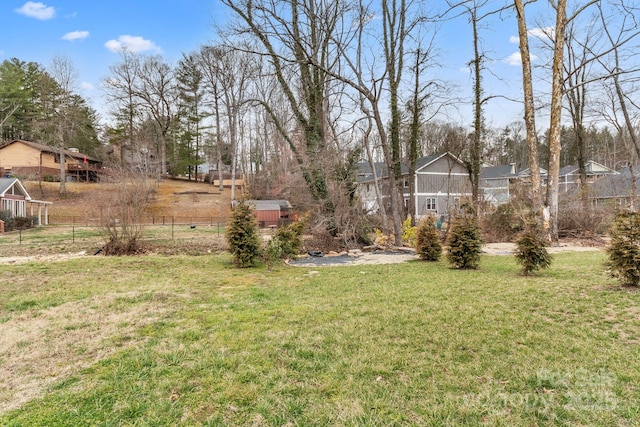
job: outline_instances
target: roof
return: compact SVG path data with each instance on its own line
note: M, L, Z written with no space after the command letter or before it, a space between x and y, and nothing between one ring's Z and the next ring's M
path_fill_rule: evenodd
M596 176L610 174L617 174L617 172L601 164L591 160L585 163L585 167L587 176ZM578 165L569 165L560 169L559 174L560 176L564 176L579 173L579 169Z
M24 195L26 200L32 200L25 188L20 181L16 178L0 178L0 197L4 197L9 190L13 187L18 187L18 190Z
M443 157L448 156L452 158L463 166L464 163L454 155L448 152L444 152L421 157L416 160L415 170L418 171L428 166ZM369 162L360 162L357 164L358 168L357 180L359 183L373 181L373 170ZM375 171L378 178L387 176L387 168L385 162L374 162ZM402 176L408 174L408 170L409 170L407 162L402 162L401 167Z
M387 175L387 166L382 162L373 162L373 169L370 162L358 162L358 174L356 178L357 182L368 182L373 181L373 172L375 167L376 177L380 178Z
M518 170L516 175L520 178L527 177L529 177L531 174L530 168L525 168ZM539 170L540 176L544 177L548 175L548 171L545 169L540 167Z
M251 200L247 201L248 204L254 207L255 210L286 210L292 208L291 204L286 200Z
M628 168L622 168L619 173L613 174L608 174L596 180L589 187L589 196L596 199L621 198L629 197L631 192L631 176ZM640 176L635 173L636 189L637 195L640 195Z
M503 165L484 167L481 170L481 179L492 179L515 178L517 175L514 173L515 165L507 164L509 165Z
M58 149L55 147L29 141L21 140L13 140L0 146L0 150L1 149L15 143L20 143L31 147L42 152L45 152L54 154L58 153ZM79 152L67 150L64 151L65 156L75 158L80 160L84 160L85 158L89 161L98 163L102 163L101 161L95 158Z

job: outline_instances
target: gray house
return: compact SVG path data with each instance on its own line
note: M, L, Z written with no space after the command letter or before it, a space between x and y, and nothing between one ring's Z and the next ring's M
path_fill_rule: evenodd
M635 198L640 198L640 176L638 173L640 166L634 166L634 178L632 179L631 174L628 168L623 168L614 174L608 174L595 180L589 187L588 193L591 201L594 207L603 207L607 206L612 207L616 206L623 207L629 206L633 195L634 195L633 181L635 181Z
M402 164L402 172L403 196L405 207L409 206L412 196L417 218L430 214L439 215L448 215L449 211L459 205L462 201L471 197L471 183L468 171L464 163L449 152L422 157L416 161L415 176L410 177L407 164ZM388 172L383 163L375 163L372 168L372 164L364 162L359 164L358 181L358 193L363 206L367 211L374 212L379 209L378 200L375 193L374 180L374 172L379 180L381 191L384 196L383 203L389 203L386 199L388 192ZM410 190L413 178L413 196Z
M560 191L567 192L578 188L580 181L580 175L578 165L569 165L560 169L559 174L559 185ZM610 175L617 175L618 172L594 161L589 161L585 163L585 167L587 179L587 183L590 184L602 177Z

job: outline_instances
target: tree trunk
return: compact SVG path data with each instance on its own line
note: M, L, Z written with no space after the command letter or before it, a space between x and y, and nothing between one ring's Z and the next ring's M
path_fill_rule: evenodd
M529 48L527 27L524 6L522 0L514 0L517 14L519 39L523 79L524 105L524 118L526 131L527 145L529 153L529 165L531 176L531 196L534 210L538 215L542 215L542 197L537 135L535 121L535 114L531 70L531 65Z
M558 0L557 6L553 63L552 68L552 84L549 140L549 180L547 192L547 200L551 215L550 234L549 238L553 243L557 244L558 240L558 204L560 157L561 145L561 125L563 82L564 39L566 23L566 0Z

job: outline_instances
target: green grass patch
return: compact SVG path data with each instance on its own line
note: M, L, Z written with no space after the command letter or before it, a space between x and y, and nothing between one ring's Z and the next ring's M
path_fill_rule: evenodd
M0 414L0 425L355 425L520 426L543 425L634 425L638 420L640 337L640 293L613 283L602 274L603 253L556 254L552 268L528 277L519 276L519 267L511 257L483 257L479 271L455 271L444 262L316 268L234 269L227 256L94 258L53 263L0 266L0 274L9 279L0 284L1 318L14 319L16 307L32 300L32 311L52 304L85 304L105 313L137 313L138 318L125 318L106 340L115 351L45 388L40 396L18 408ZM60 326L74 333L96 333L90 325L78 322ZM98 307L95 301L110 295L109 303ZM77 358L90 350L80 346L75 351ZM167 314L150 318L154 309Z

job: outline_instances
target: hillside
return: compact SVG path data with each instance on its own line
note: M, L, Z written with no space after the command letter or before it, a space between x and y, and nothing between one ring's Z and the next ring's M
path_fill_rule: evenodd
M152 202L147 211L149 217L204 218L227 218L230 211L230 192L227 187L222 193L218 188L206 183L199 183L182 180L165 179L158 183L152 197ZM37 181L27 181L23 183L33 199L54 202L49 208L49 215L52 220L68 217L93 217L100 204L100 200L105 200L110 192L115 191L113 184L105 183L66 183L67 195L63 197L59 194L60 183L41 182L41 187Z

